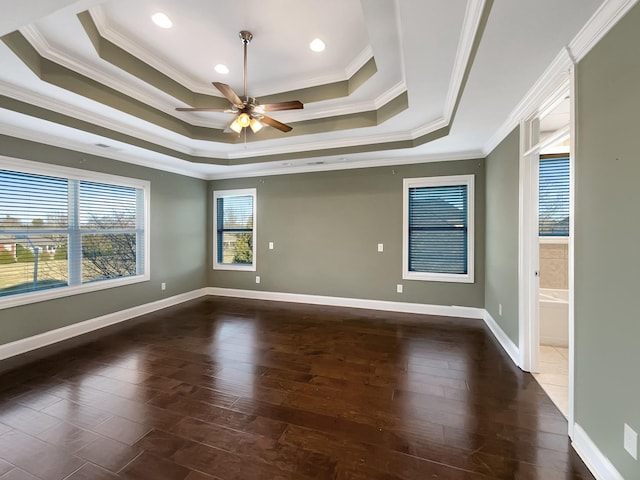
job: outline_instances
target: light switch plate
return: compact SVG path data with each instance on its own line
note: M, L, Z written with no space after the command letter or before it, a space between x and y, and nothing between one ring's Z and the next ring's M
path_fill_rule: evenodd
M275 249L274 248L274 242L269 242L268 247L271 250Z
M377 250L378 252L382 252L384 251L384 247L382 243L379 243L377 246Z

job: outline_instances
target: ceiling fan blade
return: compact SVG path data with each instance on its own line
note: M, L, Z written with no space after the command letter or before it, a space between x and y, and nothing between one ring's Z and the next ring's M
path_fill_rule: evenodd
M181 108L176 108L176 111L202 112L215 112L232 113L236 113L236 111L231 109L212 108L200 107L179 107Z
M229 85L219 82L211 82L229 101L233 105L240 109L244 108L244 103L237 95L234 91Z
M280 122L270 117L266 116L262 116L262 118L260 118L260 121L285 133L291 131L293 127L290 126Z
M279 111L299 109L304 109L302 102L295 100L296 101L291 101L275 103L261 105L259 106L262 110L266 112Z

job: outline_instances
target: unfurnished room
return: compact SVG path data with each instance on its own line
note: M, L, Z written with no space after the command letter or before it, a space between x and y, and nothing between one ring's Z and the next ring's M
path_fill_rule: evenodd
M0 16L0 480L426 480L639 480L640 326L637 312L640 222L640 157L637 143L640 102L640 6L636 0L234 0L6 0Z

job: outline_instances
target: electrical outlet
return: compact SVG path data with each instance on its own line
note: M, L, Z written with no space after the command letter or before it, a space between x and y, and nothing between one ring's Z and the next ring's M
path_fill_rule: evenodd
M256 284L260 284L261 278L260 280L260 276L256 276Z
M502 304L499 304L498 308L498 312L499 316L502 316Z
M274 242L269 242L268 247L271 250L275 249L274 248Z
M379 243L377 246L377 250L378 252L382 252L384 251L384 247L382 243Z
M638 435L629 425L625 423L624 426L624 447L627 452L636 460L638 460Z
M161 285L161 290L164 291L166 290L166 283L162 282Z
M397 284L397 293L403 293L403 285L401 284Z

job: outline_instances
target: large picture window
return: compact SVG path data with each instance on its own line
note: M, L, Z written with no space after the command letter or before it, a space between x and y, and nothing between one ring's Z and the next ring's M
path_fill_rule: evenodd
M147 280L149 276L148 259L147 197L149 188L148 182L31 162L0 159L0 308Z
M256 237L256 189L214 191L214 268L219 269L256 271L255 241Z
M473 283L474 279L473 241L474 195L474 175L404 179L403 279Z

